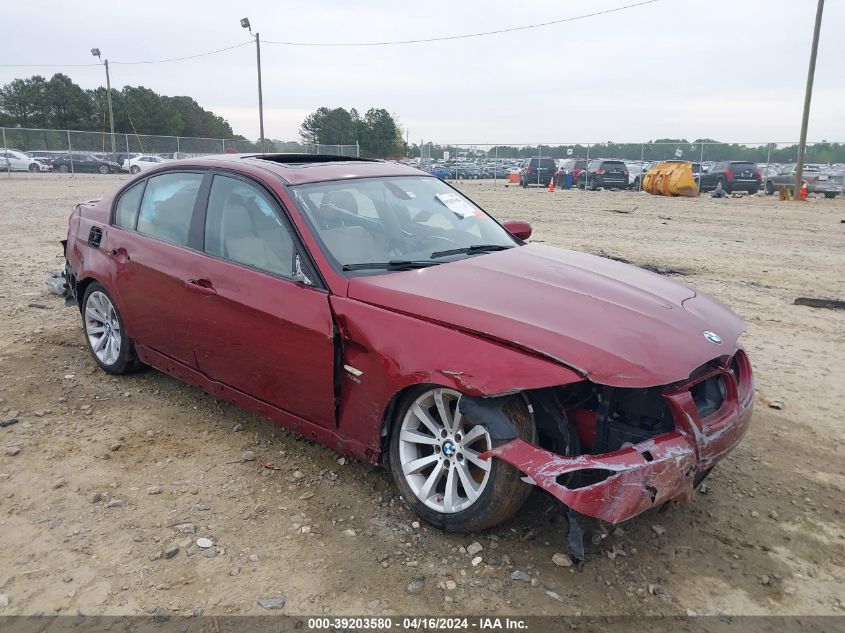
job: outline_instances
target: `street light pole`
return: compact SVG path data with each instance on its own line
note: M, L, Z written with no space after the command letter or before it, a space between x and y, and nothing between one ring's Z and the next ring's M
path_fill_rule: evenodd
M797 161L795 169L796 173L793 194L793 200L800 200L800 193L803 183L803 171L805 156L809 116L814 78L821 23L824 4L824 0L818 0L817 10L808 72L800 137Z
M260 131L260 143L261 151L265 153L266 149L264 130L263 103L262 80L261 65L260 42L260 34L256 32L254 35L256 46L257 72L258 84L259 117ZM240 20L241 28L247 28L252 36L251 26L248 18L244 18Z
M107 100L109 116L112 153L112 160L117 163L116 152L116 147L113 110L111 93L109 68L107 59L103 60L106 73L107 89ZM101 54L99 48L93 48L91 51L92 55L101 59Z

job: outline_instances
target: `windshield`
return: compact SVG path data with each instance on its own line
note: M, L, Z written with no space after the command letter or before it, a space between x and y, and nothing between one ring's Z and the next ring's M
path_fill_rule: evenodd
M349 270L358 268L368 273L402 269L393 267L366 267L368 263L394 264L402 262L429 266L517 245L513 237L476 205L435 177L382 177L318 183L291 187L295 200L327 254L337 267Z

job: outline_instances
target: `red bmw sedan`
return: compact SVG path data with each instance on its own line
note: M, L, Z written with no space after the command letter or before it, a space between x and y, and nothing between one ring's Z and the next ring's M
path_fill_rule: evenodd
M738 341L745 325L731 310L696 290L638 268L595 256L527 242L532 228L523 221L498 222L449 184L409 167L377 161L309 155L220 155L167 163L128 181L110 197L78 205L70 217L65 270L69 296L80 308L85 336L97 365L117 375L146 364L348 455L389 468L404 499L425 521L449 531L473 531L494 525L515 514L535 486L549 492L570 510L613 522L620 522L673 498L689 496L714 465L739 443L751 416L754 390L751 366Z

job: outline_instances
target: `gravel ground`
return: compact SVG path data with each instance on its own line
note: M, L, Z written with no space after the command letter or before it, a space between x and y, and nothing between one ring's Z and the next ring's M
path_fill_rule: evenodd
M535 240L657 266L730 304L749 324L745 342L757 374L757 403L752 427L742 445L719 466L693 502L671 505L615 527L584 521L591 534L588 563L582 572L552 562L565 544L560 509L537 493L513 521L486 532L460 538L424 526L403 506L387 474L333 453L152 370L114 379L97 369L85 348L78 313L44 290L44 274L62 267L60 248L71 206L114 189L123 177L28 175L0 176L0 315L7 324L0 332L0 420L18 419L19 423L0 429L0 614L142 614L165 609L172 614L324 614L845 614L845 430L841 404L845 398L845 313L791 305L797 295L845 299L845 200L812 199L800 204L759 196L752 199L665 199L642 193L527 190L484 182L460 186L498 218L519 217L532 222ZM198 547L199 538L211 539L211 547Z

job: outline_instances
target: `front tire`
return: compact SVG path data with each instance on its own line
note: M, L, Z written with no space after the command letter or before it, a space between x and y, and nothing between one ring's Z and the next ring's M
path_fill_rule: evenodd
M31 173L36 173L40 171L40 169L38 165L34 163L33 163L29 165L28 171Z
M68 173L69 170L67 166L65 165L60 165L58 168L59 173Z
M87 287L82 302L82 320L88 346L96 363L107 373L119 375L129 373L139 367L133 343L126 334L123 320L112 298L106 289L98 283L94 282Z
M105 175L109 173L110 171L108 166L106 165L103 165L99 166L98 171L100 174Z
M130 173L134 175L134 174L138 174L140 171L140 167L136 165L134 165L130 167Z
M407 505L426 522L448 532L470 532L492 527L512 517L521 507L531 492L531 486L522 481L519 471L499 459L480 460L478 455L503 443L491 439L485 428L462 416L458 410L459 392L438 386L426 386L410 393L398 408L390 440L389 457L391 472ZM531 415L524 400L516 395L504 408L521 439L531 442L536 441L536 432Z
M773 183L770 179L765 182L765 190L766 194L772 196L775 192L775 188Z

